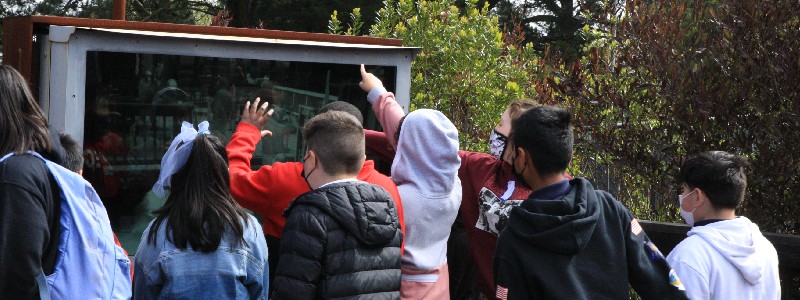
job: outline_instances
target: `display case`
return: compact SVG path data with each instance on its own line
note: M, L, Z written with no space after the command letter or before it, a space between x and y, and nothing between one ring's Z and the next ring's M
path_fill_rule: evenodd
M42 107L48 114L50 126L73 136L84 145L84 176L97 190L107 208L113 227L124 247L133 255L138 245L142 232L153 217L152 211L164 203L149 190L158 176L161 157L184 120L195 124L208 119L211 132L227 140L235 129L245 102L258 97L269 102L275 113L266 126L274 134L259 142L252 161L254 168L277 162L300 161L303 153L302 125L323 105L338 100L350 102L360 109L365 117L365 128L380 129L360 86L359 64L366 64L369 71L379 76L389 91L394 91L400 104L407 109L409 96L411 62L420 49L400 46L399 40L336 36L332 35L150 23L32 16L4 20L5 35L16 35L5 39L4 63L14 66L29 79Z

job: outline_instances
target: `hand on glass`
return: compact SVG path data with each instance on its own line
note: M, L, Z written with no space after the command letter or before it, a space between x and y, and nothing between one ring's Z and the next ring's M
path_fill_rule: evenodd
M254 126L260 131L262 137L267 136L272 136L272 132L269 130L263 130L263 128L270 118L274 112L272 108L267 111L268 103L266 101L259 107L260 98L256 98L251 107L250 101L247 101L244 108L241 119L242 122L245 122Z

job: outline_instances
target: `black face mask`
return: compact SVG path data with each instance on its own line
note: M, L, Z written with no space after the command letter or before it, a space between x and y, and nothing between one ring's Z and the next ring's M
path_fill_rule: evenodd
M528 184L523 175L524 172L527 167L527 165L526 164L522 171L518 172L516 169L515 163L516 159L516 153L514 157L511 161L512 169L512 174L514 175L516 182L527 189L531 190L531 186Z
M316 168L316 164L315 166L312 170L308 172L308 174L305 173L305 166L301 172L301 175L307 184L310 190L313 190L313 188L310 184L308 180L308 178L311 174ZM308 158L308 156L306 156L303 160L303 164Z

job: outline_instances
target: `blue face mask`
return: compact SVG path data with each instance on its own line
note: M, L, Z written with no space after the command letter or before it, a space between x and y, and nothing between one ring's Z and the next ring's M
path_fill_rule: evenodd
M500 159L501 159L506 147L507 141L507 136L504 135L496 130L493 130L490 134L489 143L491 156L492 155Z

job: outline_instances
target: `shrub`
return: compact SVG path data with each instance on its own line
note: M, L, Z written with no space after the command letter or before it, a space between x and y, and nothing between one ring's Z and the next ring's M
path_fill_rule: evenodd
M794 12L800 9L800 2L786 0L765 2L752 0L732 1L693 1L671 0L654 2L627 1L625 15L604 33L605 38L590 46L581 62L564 67L553 62L553 73L536 84L539 101L570 106L575 109L582 139L577 152L584 159L596 157L615 170L619 198L644 218L679 221L676 212L677 181L672 178L686 157L708 150L723 150L744 155L751 160L748 195L739 213L753 219L763 230L796 234L800 228L797 217L800 207L792 191L800 191L800 179L793 175L800 167L800 90L797 84L800 80L800 20Z
M486 151L488 134L497 123L500 116L510 101L523 98L529 89L525 65L533 62L519 60L519 56L510 54L518 51L504 41L504 36L499 29L497 18L490 14L487 7L477 8L474 1L467 1L464 10L460 10L452 1L434 1L388 0L378 14L377 23L370 28L370 35L403 39L405 46L422 47L422 51L414 61L412 67L411 110L424 107L440 110L450 118L459 130L462 149ZM340 33L344 30L335 14L329 23L333 33ZM351 20L360 18L351 14ZM351 27L348 32L355 32Z
M674 177L683 161L689 156L710 150L724 150L746 156L751 160L747 198L738 213L749 217L766 231L796 234L800 231L800 204L793 193L800 190L800 150L800 18L795 12L800 10L800 2L792 0L761 1L753 0L721 0L607 1L601 11L587 12L585 18L596 18L579 33L589 41L580 60L565 60L553 51L535 52L531 44L524 44L523 29L499 31L497 19L485 8L477 8L474 1L468 1L464 10L460 10L449 1L386 0L370 33L375 36L401 38L407 46L423 47L423 51L414 62L412 72L412 109L423 107L440 109L459 127L464 148L486 151L486 136L510 100L530 97L542 103L571 107L576 115L576 153L569 172L590 178L597 186L611 192L641 219L681 222L677 212L678 184Z

